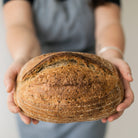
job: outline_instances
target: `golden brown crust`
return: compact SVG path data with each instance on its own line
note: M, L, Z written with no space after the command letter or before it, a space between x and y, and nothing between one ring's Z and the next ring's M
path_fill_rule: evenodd
M22 69L17 79L17 83L16 92L14 96L15 101L18 106L22 109L23 113L32 118L39 120L50 122L60 123L64 123L84 121L97 120L108 116L116 112L116 108L119 103L123 101L124 93L123 85L118 73L117 69L110 62L95 55L86 53L76 52L58 52L39 56L33 59L26 64Z

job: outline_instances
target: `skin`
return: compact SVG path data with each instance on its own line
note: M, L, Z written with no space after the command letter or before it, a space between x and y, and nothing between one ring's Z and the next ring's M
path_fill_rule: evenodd
M124 61L122 56L118 51L110 49L100 54L98 53L100 49L106 46L107 47L114 46L120 49L122 52L123 54L125 46L124 41L124 36L122 27L120 21L120 9L117 5L109 3L103 6L100 6L95 9L95 13L96 29L95 33L96 41L96 54L108 60L116 66L119 70L122 76L124 82L125 92L125 99L117 108L118 113L115 114L107 118L103 118L101 121L105 124L108 120L110 122L114 120L119 118L123 113L126 108L127 108L133 103L134 99L134 95L129 83L133 81L131 70L128 64Z
M26 116L20 112L20 108L16 106L13 99L13 95L15 88L16 78L22 67L27 61L33 57L40 55L41 51L40 50L40 46L37 36L36 38L35 28L33 23L33 19L32 15L31 6L28 1L11 1L4 5L3 9L5 21L7 32L7 44L12 57L13 57L13 63L9 67L5 75L4 84L5 82L6 89L9 94L7 102L8 102L8 106L9 110L13 113L19 113L22 121L26 124L31 124L29 123L37 124L39 121L30 118ZM96 42L96 54L108 60L114 64L118 68L122 75L124 81L125 91L125 98L123 102L117 107L117 113L107 118L103 118L101 121L105 124L108 120L110 122L118 118L123 114L124 110L132 104L134 100L134 96L129 83L133 80L131 73L130 67L123 59L122 55L118 51L114 50L108 50L99 55L98 51L103 47L108 46L114 46L118 48L124 53L124 36L122 28L120 22L120 9L117 5L109 3L105 5L97 7L94 11L95 16L96 28L95 34Z

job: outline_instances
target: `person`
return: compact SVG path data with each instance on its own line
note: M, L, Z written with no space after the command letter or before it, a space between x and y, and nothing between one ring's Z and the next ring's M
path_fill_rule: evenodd
M20 114L17 117L17 121L19 128L20 136L23 138L69 138L103 138L105 135L106 126L106 122L110 122L118 118L123 114L124 110L130 106L134 100L134 96L129 83L133 80L130 68L128 64L124 61L123 56L125 44L123 30L120 21L120 0L52 0L4 0L3 13L4 11L4 17L7 33L7 44L12 57L13 57L13 62L8 69L5 76L5 80L4 80L7 92L9 92L8 97L8 107L11 112ZM13 98L13 94L15 90L16 78L22 67L27 61L34 57L44 53L55 52L58 51L74 51L83 52L94 53L108 60L112 63L118 68L121 73L123 79L125 90L125 96L124 100L117 108L117 113L110 116L97 121L78 122L63 124L56 124L47 122L43 122L29 118L20 112L20 108L15 105Z

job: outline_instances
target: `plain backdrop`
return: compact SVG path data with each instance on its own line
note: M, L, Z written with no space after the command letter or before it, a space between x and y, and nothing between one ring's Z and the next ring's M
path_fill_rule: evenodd
M122 22L124 29L124 30L126 37L126 46L125 59L129 64L131 67L134 79L134 81L131 85L135 95L135 101L132 106L125 111L123 115L117 120L109 124L107 133L106 138L138 138L138 91L137 93L138 87L138 0L132 0L134 1L128 0L122 0ZM18 131L17 132L16 122L13 114L8 111L7 104L7 94L4 85L3 81L5 72L10 64L12 63L12 60L9 53L6 45L5 30L2 13L2 7L1 5L0 7L0 138L19 138ZM3 1L1 0L0 0L0 6Z

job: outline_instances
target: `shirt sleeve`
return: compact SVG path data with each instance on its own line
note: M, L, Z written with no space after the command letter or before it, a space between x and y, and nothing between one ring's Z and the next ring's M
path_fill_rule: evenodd
M3 0L3 5L7 3L8 1L12 1L10 0ZM26 0L28 1L32 4L33 4L33 0Z
M107 2L111 2L118 5L119 7L121 5L121 1L119 0L104 0Z
M91 0L92 2L92 7L95 8L99 6L104 5L106 3L110 2L115 4L119 6L120 8L121 6L121 0Z

